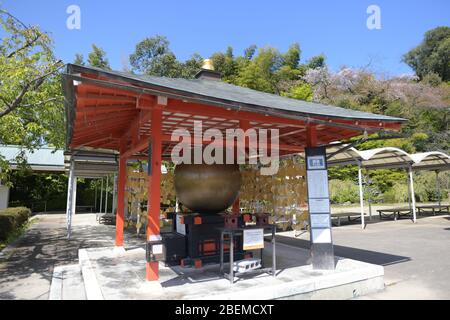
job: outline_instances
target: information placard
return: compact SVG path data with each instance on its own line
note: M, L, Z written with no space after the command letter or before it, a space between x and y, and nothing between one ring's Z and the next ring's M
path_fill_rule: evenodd
M315 198L309 200L309 212L312 213L329 213L330 211L330 203L328 198L319 199Z
M328 185L328 175L327 170L307 170L307 174L308 194L309 198L329 198Z
M177 214L176 217L176 231L181 234L186 235L186 229L185 224L182 224L181 221L182 216L179 214Z
M307 169L308 199L310 218L310 231L311 253L313 269L328 270L333 270L335 267L334 252L332 240L331 215L329 195L328 176L326 153L326 148L322 146L320 147L309 147L305 149Z
M328 214L311 214L310 219L311 217L311 227L314 228L329 228L330 226L330 215Z
M323 229L312 229L312 237L313 243L319 244L322 243L330 243L332 242L331 235L331 231L329 228Z
M244 230L243 235L243 248L244 250L248 250L263 249L264 247L264 229L247 229L249 230Z

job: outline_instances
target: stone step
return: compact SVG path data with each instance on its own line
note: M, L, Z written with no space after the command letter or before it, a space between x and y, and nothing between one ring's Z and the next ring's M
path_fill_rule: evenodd
M54 269L52 280L49 297L49 300L86 300L86 295L84 283L80 265L78 264L74 265L57 266Z

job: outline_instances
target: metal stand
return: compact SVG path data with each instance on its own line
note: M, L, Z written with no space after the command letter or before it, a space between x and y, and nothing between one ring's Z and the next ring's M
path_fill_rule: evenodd
M233 284L234 282L235 276L244 275L264 273L268 273L275 277L276 275L276 242L275 238L276 226L274 225L267 225L263 226L258 226L242 228L221 228L220 247L220 273L224 275L225 278L229 279L230 283ZM272 254L272 268L264 268L263 259L263 250L265 249L260 249L261 268L246 272L234 272L234 238L237 236L243 236L244 231L249 229L259 229L270 230L271 234ZM229 272L228 274L224 272L224 245L225 243L229 244ZM225 240L225 235L228 235L228 240Z

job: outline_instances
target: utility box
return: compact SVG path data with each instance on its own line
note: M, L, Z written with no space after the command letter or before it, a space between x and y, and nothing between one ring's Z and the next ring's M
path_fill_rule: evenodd
M163 261L164 259L164 255L163 242L161 236L155 236L154 238L146 242L146 261L149 262L154 262Z
M163 246L164 261L166 266L179 265L181 260L186 257L186 236L177 232L166 232L161 234Z

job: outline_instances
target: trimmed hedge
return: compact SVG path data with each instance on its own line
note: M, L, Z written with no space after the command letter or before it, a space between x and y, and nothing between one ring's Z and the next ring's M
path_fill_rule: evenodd
M15 232L27 222L29 217L31 213L30 209L23 207L19 207L15 208L9 208L0 210L0 241L7 240L9 236Z

